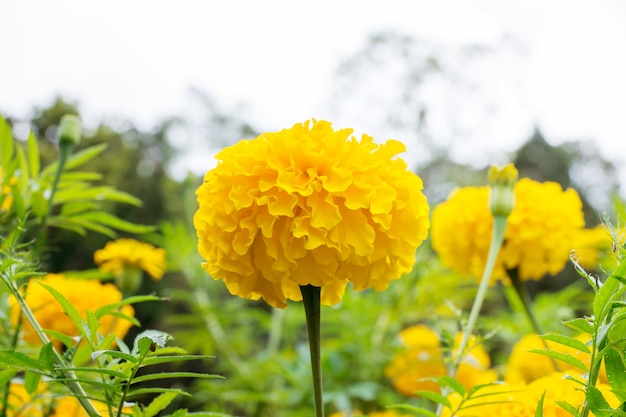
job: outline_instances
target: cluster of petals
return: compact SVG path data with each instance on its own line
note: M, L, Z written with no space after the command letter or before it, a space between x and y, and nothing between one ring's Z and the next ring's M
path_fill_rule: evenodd
M155 247L151 244L128 238L123 238L107 243L103 249L97 250L94 254L94 261L102 272L110 272L116 275L122 274L125 269L133 268L143 270L154 280L160 280L164 274L166 269L166 253L164 249Z
M206 173L203 184L196 190L199 208L194 217L199 252L205 260L203 267L213 278L223 280L231 293L244 298L257 299L261 297L272 306L284 308L287 300L301 301L300 286L312 285L322 289L322 304L333 305L341 300L347 283L351 282L356 290L371 288L382 291L393 280L410 271L414 263L416 249L426 238L429 226L429 209L421 179L407 168L406 163L395 155L405 150L404 145L392 139L379 146L366 134L359 141L351 135L352 129L334 130L329 122L312 120L278 132L265 133L254 139L241 141L221 151L216 157L219 161L217 167Z
M119 303L122 299L122 295L115 285L108 283L104 284L96 280L71 279L59 274L47 274L43 279L34 279L29 282L25 297L26 302L33 312L35 317L43 329L56 331L71 337L79 336L78 330L63 308L48 290L39 283L53 288L63 295L76 309L85 320L88 311L95 312L99 307ZM101 317L99 330L103 335L114 334L121 339L125 336L131 326L131 322L114 315L109 314ZM39 339L34 330L24 318L24 324L22 330L24 340L30 343L38 343ZM20 315L16 300L12 296L9 300L12 322L16 323ZM134 308L129 305L125 305L120 308L120 313L129 317L134 317Z
M440 387L432 378L441 377L447 375L447 370L444 352L438 334L431 329L424 325L416 325L403 330L400 335L403 347L392 359L391 363L385 369L386 376L390 378L395 389L403 395L412 396L418 391L425 391L440 392ZM489 355L473 337L457 372L456 379L468 389L480 384L490 383L496 380L498 376L494 370L490 369L490 360ZM458 334L453 341L456 348L460 345L462 334Z
M584 226L584 219L581 200L576 191L572 189L563 190L560 185L554 182L539 182L523 177L514 186L515 202L514 208L508 217L503 244L492 275L492 282L499 280L508 281L508 271L515 269L522 280L537 280L548 274L554 275L563 269L573 248L575 238ZM438 253L443 264L461 273L480 278L484 269L492 236L493 217L489 209L489 187L466 187L454 191L447 201L437 206L433 211L431 236L433 249Z

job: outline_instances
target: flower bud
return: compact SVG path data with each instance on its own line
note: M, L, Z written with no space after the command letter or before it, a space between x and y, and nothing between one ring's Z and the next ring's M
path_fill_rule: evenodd
M509 164L502 168L492 166L489 172L490 195L489 204L493 216L502 216L507 217L513 209L514 205L514 187L518 177L518 172L513 164Z
M58 129L58 137L60 145L67 144L72 145L76 145L80 142L81 136L81 122L79 117L75 115L69 114L65 114L61 119Z

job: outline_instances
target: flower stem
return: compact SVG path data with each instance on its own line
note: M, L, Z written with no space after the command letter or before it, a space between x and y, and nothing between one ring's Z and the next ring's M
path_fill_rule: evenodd
M307 324L312 371L316 417L324 417L323 399L320 346L320 310L321 288L310 285L299 286L302 294Z
M493 230L492 238L486 264L483 273L472 308L464 329L461 342L458 349L458 353L451 376L455 376L459 366L463 359L464 353L477 321L487 292L497 257L503 242L504 234L507 218L506 216L495 216Z

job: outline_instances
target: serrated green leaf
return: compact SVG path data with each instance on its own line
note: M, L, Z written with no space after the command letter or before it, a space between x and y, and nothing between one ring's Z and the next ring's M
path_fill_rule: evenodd
M112 350L102 350L98 351L94 351L91 355L92 360L102 355L110 356L111 357L123 359L133 363L137 363L138 359L133 355L118 351Z
M188 393L179 389L167 388L161 388L155 387L153 388L143 388L131 390L126 396L127 400L134 398L143 396L147 394L175 393L178 395L190 397L192 395Z
M153 417L157 415L161 411L167 407L174 399L178 394L175 392L165 392L154 398L152 402L144 409L144 417Z
M187 415L188 410L186 409L178 409L180 410L177 410L172 414L168 417L186 417Z
M8 365L13 368L15 368L27 371L40 372L44 372L44 371L40 363L36 360L18 351L10 350L0 350L0 362Z
M145 352L150 349L152 345L158 346L159 348L163 348L167 342L171 337L168 333L156 330L150 330L146 330L137 335L135 339L135 346L133 351Z
M80 171L78 172L64 172L61 177L59 186L66 186L72 183L84 183L83 186L89 186L89 182L100 181L103 177L103 175L97 172L86 172Z
M80 315L78 311L70 301L62 294L54 288L41 282L36 283L45 288L55 299L61 306L76 328L79 334L84 337L86 336L88 337L86 330L87 329L86 324L82 317Z
M91 221L82 217L83 216L78 215L78 216L67 217L66 219L68 222L73 224L84 229L93 231L112 238L116 238L117 234L112 229L107 227Z
M215 357L203 355L179 355L171 356L167 356L150 356L144 359L141 366L146 366L165 363L177 362L191 360L211 359Z
M108 144L98 144L75 153L69 157L65 165L65 170L70 170L82 165L95 157L101 153L107 148ZM58 168L58 161L55 161L43 169L41 173L41 177L48 177L52 178L55 174Z
M430 400L438 404L440 404L446 406L447 408L451 408L451 405L448 399L444 396L437 392L428 391L422 390L418 391L417 390L414 394L420 397L422 397Z
M77 340L60 332L55 330L49 329L44 329L44 333L45 333L50 336L50 337L59 341L65 345L66 347L71 349L75 344Z
M553 333L542 335L540 337L545 340L551 341L574 349L580 351L587 353L591 353L591 352L585 343L575 338L559 334Z
M437 414L432 411L425 408L414 406L407 404L397 404L393 405L387 407L389 408L396 409L400 409L410 411L417 414L428 417L438 417Z
M60 217L68 217L89 211L96 210L100 207L98 203L87 201L81 201L79 202L73 202L64 204L61 209Z
M604 354L604 364L610 386L621 402L626 402L626 396L623 396L626 391L626 365L623 358L618 351L612 348L608 348Z
M443 387L447 387L451 389L455 392L463 396L465 395L466 391L463 385L456 379L449 376L437 377L437 383Z
M128 378L127 374L114 370L105 368L83 367L58 367L57 369L64 371L71 371L77 373L100 374L112 376L123 380Z
M548 349L532 349L528 351L530 352L537 353L543 355L562 361L571 365L583 371L584 372L588 372L587 366L583 362L569 354Z
M85 236L87 233L86 229L80 225L65 218L52 216L47 219L47 225L49 226L71 231L80 235L81 236Z
M593 334L594 331L593 326L587 319L583 318L575 318L575 319L564 321L563 324L568 327L574 330L577 330L581 332L589 334Z
M111 313L121 308L122 306L134 304L142 302L153 301L160 301L164 300L160 297L149 295L141 295L139 296L135 296L129 297L125 299L120 302L103 306L95 310L94 314L99 318Z
M130 204L138 207L142 205L141 200L125 192L117 190L109 186L90 186L86 184L77 183L79 184L63 184L63 188L59 184L59 189L54 196L54 204L64 204L69 202L84 201L107 201Z
M133 379L132 384L148 381L163 379L178 378L187 378L210 379L224 379L224 377L220 375L200 373L190 372L160 372L140 376ZM433 392L428 392L431 394Z
M39 355L39 362L42 368L47 371L52 371L55 360L53 350L53 346L51 342L50 342L42 346Z
M603 395L601 391L594 386L588 386L586 392L586 397L589 404L591 410L593 410L595 417L610 417L613 415L610 411L611 408L606 400Z
M156 230L156 226L140 225L122 219L114 215L100 211L91 211L78 214L77 216L72 217L73 219L78 218L84 219L106 226L122 231L134 234L143 234L153 232Z

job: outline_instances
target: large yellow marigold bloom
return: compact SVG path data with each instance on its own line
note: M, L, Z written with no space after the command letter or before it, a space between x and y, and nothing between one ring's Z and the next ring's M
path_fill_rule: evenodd
M392 139L378 146L367 134L361 140L351 137L352 129L333 130L329 122L312 120L275 133L265 133L254 139L242 141L221 151L216 157L219 161L217 167L206 173L203 184L196 190L199 208L194 217L199 252L206 261L202 266L214 279L222 279L231 293L245 298L256 299L260 297L274 307L286 307L286 300L301 301L299 286L313 285L322 289L321 300L322 304L333 305L340 301L349 280L357 291L369 288L384 290L391 281L410 271L414 262L416 249L426 237L429 225L428 206L421 179L409 170L404 160L393 157L406 149L404 145Z
M115 241L108 242L103 249L97 250L94 254L94 260L101 271L110 272L116 275L121 275L126 269L139 269L144 271L155 280L160 280L164 274L166 269L166 254L164 249L155 247L149 243L141 242L127 238L122 238Z
M515 205L508 218L502 247L492 275L492 282L498 280L508 280L507 270L517 269L521 280L537 280L548 274L554 275L563 269L573 248L574 239L584 226L582 203L576 191L572 189L563 190L558 183L550 182L541 183L524 177L514 185ZM431 238L434 250L438 253L443 264L459 272L480 278L485 265L492 236L493 217L489 209L489 187L465 187L455 191L447 201L437 206L433 211Z
M112 284L103 284L96 280L83 280L69 279L57 274L48 274L42 279L34 279L29 283L25 299L43 329L55 330L71 337L78 336L78 332L75 326L62 307L50 293L50 292L38 283L40 282L55 289L71 302L82 317L86 319L86 311L94 311L100 307L122 301L122 293ZM121 339L125 336L132 324L128 321L113 315L105 315L100 320L100 326L99 330L103 335L114 334ZM22 330L24 339L31 343L39 343L39 338L25 318ZM19 308L15 300L12 296L9 300L12 323L16 322L19 316ZM129 305L124 305L121 309L121 313L130 317L134 317L134 308Z
M436 332L423 325L417 325L403 330L400 335L405 348L395 356L385 370L386 376L390 378L395 389L404 395L411 396L417 391L425 391L440 392L440 386L430 379L447 375L443 351L441 347L439 337ZM472 338L469 348L457 371L456 379L469 389L477 385L492 382L497 379L497 373L489 368L490 364L490 358L480 344L476 343L476 339ZM460 345L462 334L458 334L454 340L455 348Z

